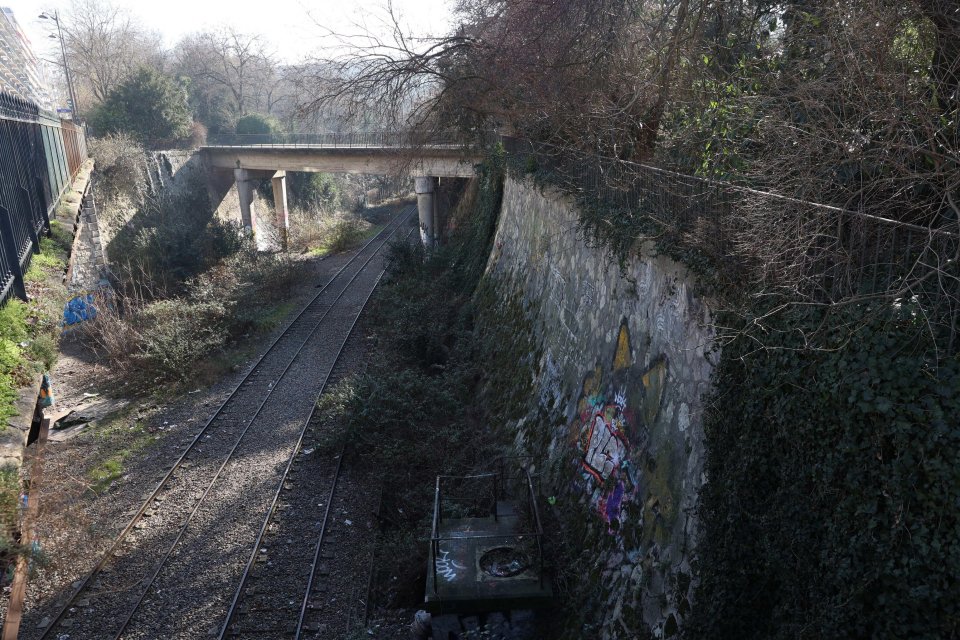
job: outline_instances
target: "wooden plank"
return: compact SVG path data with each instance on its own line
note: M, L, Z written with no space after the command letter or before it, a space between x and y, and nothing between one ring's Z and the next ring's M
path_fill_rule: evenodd
M28 505L22 528L21 541L26 540L29 545L33 539L33 530L38 511L41 480L42 476L43 456L50 425L50 418L44 418L41 423L40 430L30 474L30 491L28 495ZM22 618L23 608L29 574L32 551L28 554L20 554L12 586L7 615L3 625L2 640L16 640Z

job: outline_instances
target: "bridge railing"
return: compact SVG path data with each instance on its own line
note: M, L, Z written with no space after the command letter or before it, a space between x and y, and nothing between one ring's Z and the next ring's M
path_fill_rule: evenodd
M456 148L473 147L477 143L455 133L427 133L406 131L400 132L392 131L352 132L242 134L230 133L209 135L206 147L296 147L311 148L317 147L330 148L415 148L420 147L443 148Z

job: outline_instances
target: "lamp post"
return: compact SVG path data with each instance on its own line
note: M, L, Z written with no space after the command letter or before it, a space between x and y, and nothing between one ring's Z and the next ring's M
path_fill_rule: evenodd
M62 53L64 70L68 86L68 91L72 108L72 116L75 120L79 120L79 112L78 105L70 71L67 61L63 36L58 11L54 11L54 15L51 16L44 12L39 15L39 18L52 20L57 25L58 35L51 34L49 37L59 39Z

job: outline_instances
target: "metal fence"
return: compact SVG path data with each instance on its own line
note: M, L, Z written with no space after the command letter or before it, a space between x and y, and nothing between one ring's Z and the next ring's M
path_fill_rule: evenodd
M423 147L443 148L447 147L459 149L472 145L461 135L451 132L383 131L365 132L354 132L241 134L214 134L209 136L205 146L216 147L296 147L310 148L314 147L331 148L397 148L401 149Z
M85 137L82 128L71 122L61 120L54 114L41 111L35 104L13 96L0 93L0 305L11 295L26 298L23 274L29 266L31 255L40 251L39 235L48 231L57 206L87 156Z
M920 309L922 320L947 337L942 346L950 353L960 348L957 325L960 318L960 228L956 212L944 206L936 216L927 211L928 226L871 215L867 209L853 210L796 199L716 180L705 179L647 165L594 156L515 138L503 139L510 159L521 171L532 171L577 198L581 205L593 211L592 230L601 234L609 228L608 238L626 248L641 238L658 240L711 268L718 278L746 292L777 296L778 301L836 305L858 300L909 301Z

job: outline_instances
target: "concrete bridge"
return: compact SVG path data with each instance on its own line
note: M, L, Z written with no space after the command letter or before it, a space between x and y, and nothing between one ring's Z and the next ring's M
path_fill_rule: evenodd
M284 239L289 225L286 180L286 171L342 173L360 173L380 175L408 175L414 178L418 204L421 238L426 247L436 245L440 231L439 211L434 192L439 178L466 178L475 175L475 167L482 159L482 153L456 139L426 138L409 133L378 133L286 134L230 134L213 137L200 149L211 180L211 195L223 194L236 184L243 226L249 230L255 229L254 190L258 181L271 178L277 215L277 225Z

